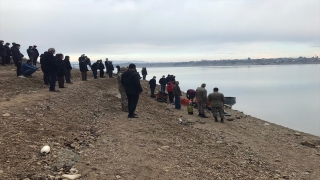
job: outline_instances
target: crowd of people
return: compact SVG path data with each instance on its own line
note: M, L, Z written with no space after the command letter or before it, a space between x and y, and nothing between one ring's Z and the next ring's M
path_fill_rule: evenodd
M121 97L121 102L122 110L128 113L128 118L138 118L137 114L134 113L138 102L140 93L143 91L140 83L140 79L146 80L146 76L148 75L146 67L143 67L141 71L142 77L140 75L137 71L135 64L131 64L127 67L116 66L117 70L117 78L119 90ZM65 83L72 84L71 79L71 73L72 67L70 61L70 57L56 52L54 48L50 48L40 55L40 61L44 84L49 85L49 92L59 92L56 88L56 82L58 81L59 88L66 88ZM10 47L10 42L3 45L4 41L0 40L0 49L1 65L4 66L10 63L11 57L16 67L16 72L17 76L22 78L31 77L33 73L40 69L37 66L37 60L39 56L39 53L36 45L30 46L27 50L29 60L22 64L22 59L24 56L20 51L20 44L12 43L12 47ZM205 111L208 101L211 105L212 112L218 112L222 123L224 118L223 105L225 99L223 94L218 92L218 88L214 88L214 92L207 95L206 84L202 84L196 91L191 89L187 91L187 98L191 100L196 97L198 106L199 116L206 118ZM90 59L83 53L79 58L79 69L81 72L81 77L82 81L87 81L88 66L91 68L94 79L98 79L98 69L100 73L99 77L104 79L104 69L109 78L113 78L113 73L114 69L113 62L106 59L104 65L101 59L92 64ZM174 103L176 109L181 109L180 98L182 94L179 84L174 75L168 74L166 78L164 74L160 79L159 82L161 89L159 93L168 93L170 103ZM156 76L154 76L149 82L152 99L155 98L155 90L157 85ZM213 116L217 122L217 113L213 113Z

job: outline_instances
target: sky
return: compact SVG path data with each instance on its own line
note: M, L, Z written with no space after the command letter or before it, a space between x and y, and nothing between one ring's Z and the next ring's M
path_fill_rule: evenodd
M92 60L109 58L111 60L131 61L168 62L229 59L260 58L293 57L320 55L320 0L26 0L0 0L0 39L6 42L15 42L21 44L21 52L27 56L26 50L29 45L37 45L40 52L44 52L51 47L55 48L56 52L71 56L71 61L76 61L81 54L86 54Z

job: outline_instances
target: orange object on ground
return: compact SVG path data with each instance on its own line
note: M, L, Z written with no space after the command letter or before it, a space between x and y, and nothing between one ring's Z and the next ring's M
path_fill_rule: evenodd
M181 100L180 98L180 103L181 105L188 106L190 101L189 99L183 98Z
M211 106L210 102L207 102L207 105L205 106L210 107ZM195 98L194 103L198 104L198 100L196 99Z

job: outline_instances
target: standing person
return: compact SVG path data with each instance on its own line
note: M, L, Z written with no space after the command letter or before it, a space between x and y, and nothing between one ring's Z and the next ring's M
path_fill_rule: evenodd
M74 84L71 82L71 73L72 67L70 62L70 58L69 56L65 56L64 62L66 67L66 76L65 74L66 83L70 84Z
M13 60L17 69L16 70L17 77L22 77L24 76L21 76L21 72L22 58L21 54L19 48L20 50L20 44L15 44L14 47L11 48L11 49Z
M50 52L45 51L44 53L40 55L40 59L41 69L43 73L43 76L44 84L49 85L50 79L50 73L49 73L47 65L45 61L46 61L45 57L49 55L46 55Z
M28 61L22 64L21 69L21 74L25 77L31 77L33 73L37 71L38 69L37 67L33 66L32 67L32 62L33 61L29 60Z
M130 64L129 66L129 70L125 72L121 75L121 83L124 87L126 91L126 93L128 100L128 109L129 111L128 118L138 118L136 114L134 113L139 99L139 94L143 91L140 82L140 77L136 70L136 65L134 64Z
M108 68L109 62L107 57L105 61L106 74L110 73L108 72Z
M64 86L66 71L66 65L63 59L63 54L57 54L56 57L56 59L58 67L59 70L57 74L58 78L58 82L59 88L67 88Z
M48 51L49 52L44 55L44 60L45 66L47 70L50 75L50 84L49 91L52 92L59 92L59 91L55 89L57 79L57 75L59 71L59 66L58 66L56 58L54 57L55 51L55 49L53 48L49 48ZM61 56L60 54L59 56Z
M35 44L32 49L34 52L33 65L36 66L38 57L39 57L39 53L37 48L36 50L37 46Z
M188 99L192 101L193 101L193 100L195 97L196 91L193 89L188 89L187 92L186 96L187 98Z
M119 74L120 70L120 66L118 65L116 66L117 70L117 76Z
M164 74L160 80L159 79L159 83L161 86L161 91L164 92L165 92L167 82L165 77Z
M32 46L29 46L28 50L27 48L27 53L29 57L29 59L33 62L34 62L34 58L35 54L34 49L33 51Z
M223 94L218 92L219 90L216 86L213 90L214 92L209 94L208 98L208 102L212 103L211 104L212 111L211 111L215 120L215 122L218 122L217 115L217 110L219 111L219 115L221 119L221 123L225 122L224 121L224 116L223 105L225 101L225 98Z
M6 49L3 44L5 42L2 40L0 40L0 51L1 65L4 66L5 66L6 62L6 58L7 60L6 55L7 57Z
M174 85L173 81L170 81L167 86L167 90L169 97L169 101L170 103L174 103L173 99L174 101L174 97L173 92Z
M155 98L155 94L154 94L156 86L156 76L153 76L153 77L149 82L151 93L150 97Z
M143 78L143 80L146 80L147 71L146 67L143 67L141 71Z
M208 118L205 114L206 105L207 101L207 90L205 89L206 85L204 82L201 86L196 89L196 98L198 102L198 107L199 115L197 115L204 118Z
M110 62L109 60L108 69L109 78L112 78L113 77L113 73L114 67L111 60Z
M179 81L177 81L176 80L175 85L173 88L173 94L175 98L175 109L179 109L180 111L181 107L180 101L181 91L179 85Z
M87 81L87 72L88 70L86 62L85 64L85 59L83 58L82 57L79 63L79 67L82 75L82 81Z
M10 44L11 43L6 43L4 47L6 48L6 62L4 63L9 64L10 64L10 59L11 61L10 57L12 54L11 55L11 50L9 46Z
M127 68L126 67L122 67L120 70L118 77L117 75L118 87L121 97L121 101L122 111L127 112L128 112L128 101L125 89L123 85L121 83L121 77L123 73L127 71Z
M94 79L98 79L97 76L97 71L99 67L99 60L96 61L96 62L92 64L91 69L93 73Z
M169 73L166 78L167 85L169 82L170 84L171 79L171 75Z
M104 71L105 67L103 63L102 64L102 60L99 60L99 68L100 74L100 78L104 78Z

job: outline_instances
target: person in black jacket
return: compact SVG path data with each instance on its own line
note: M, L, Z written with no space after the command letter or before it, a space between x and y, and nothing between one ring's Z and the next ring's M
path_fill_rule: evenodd
M104 78L104 71L105 67L103 63L102 64L102 60L99 60L99 68L100 74L100 78Z
M35 44L32 49L34 51L33 64L35 66L36 66L37 60L39 56L39 53L37 49L36 50L37 46Z
M47 53L44 54L43 60L44 66L45 66L47 71L50 75L50 84L49 91L54 92L59 92L59 91L55 89L56 82L57 78L57 74L59 71L59 66L58 66L56 58L54 57L55 51L55 49L53 48L49 48Z
M117 70L117 76L119 74L120 70L120 66L118 65L116 66Z
M9 64L10 64L10 59L11 61L10 56L12 56L10 46L9 48L10 43L6 43L4 47L6 48L6 56L7 54L6 58L6 62L4 63Z
M14 47L11 48L11 49L13 60L17 69L16 70L17 76L19 77L21 76L21 72L22 58L21 54L19 48L20 50L20 44L15 44Z
M57 74L58 78L58 82L59 88L65 88L64 84L65 80L66 71L66 67L65 63L63 59L63 54L56 54L56 60L58 67L59 70Z
M108 74L108 68L109 62L107 57L105 61L106 74Z
M50 53L46 51L44 53L40 55L40 59L41 69L43 73L43 76L44 84L49 85L50 79L50 74L47 67L46 66L45 60L44 56L45 57L47 53Z
M146 80L147 71L146 67L143 67L141 71L143 78L143 80Z
M110 78L113 78L113 73L114 67L111 60L110 62L109 60L108 69L108 74Z
M129 66L129 70L125 72L121 75L121 84L124 86L126 93L128 101L128 109L129 111L128 118L138 118L136 114L134 113L139 99L139 94L143 91L140 82L140 77L136 70L136 68L135 64L130 64Z
M91 69L93 73L94 79L98 79L97 76L97 71L99 67L99 60L96 61L96 62L91 65Z
M87 72L88 70L87 65L85 61L86 60L82 58L81 60L80 58L79 67L82 74L82 81L87 81Z
M27 48L27 53L29 57L29 58L33 63L34 61L35 52L32 48L32 46L29 46L28 50Z
M64 62L66 67L66 76L65 74L66 83L70 84L74 84L71 82L71 73L72 67L70 62L70 58L69 56L65 56Z
M6 55L7 57L6 53L6 49L3 44L5 42L2 40L0 40L0 51L1 65L4 66L5 66L6 62L6 58L7 60Z
M153 76L153 77L149 82L151 92L151 96L150 97L154 98L155 96L154 91L155 93L156 83L156 76Z
M164 75L163 75L161 79L160 78L159 83L161 86L161 91L164 92L165 92L167 81Z

